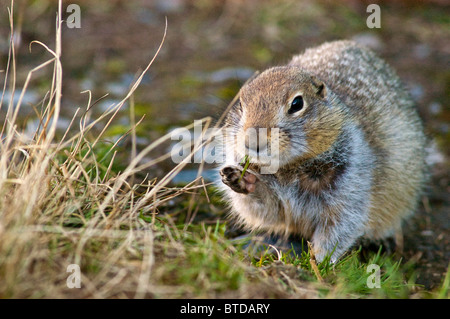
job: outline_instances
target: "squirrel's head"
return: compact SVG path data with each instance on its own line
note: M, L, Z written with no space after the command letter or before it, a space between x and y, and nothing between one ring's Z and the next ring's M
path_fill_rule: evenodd
M339 134L343 121L342 109L338 100L321 80L298 67L286 66L268 69L244 85L239 94L239 98L228 116L228 126L233 129L234 140L244 146L238 152L238 158L247 155L255 162L264 162L268 155L277 153L281 166L300 158L312 158L328 150Z

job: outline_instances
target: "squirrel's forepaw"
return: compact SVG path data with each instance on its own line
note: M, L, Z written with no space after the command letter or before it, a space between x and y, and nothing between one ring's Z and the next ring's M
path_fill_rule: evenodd
M220 170L220 174L222 178L222 182L229 187L234 191L238 193L246 194L251 193L255 191L255 184L257 180L257 177L247 171L245 173L241 179L242 172L242 168L238 166L226 166Z

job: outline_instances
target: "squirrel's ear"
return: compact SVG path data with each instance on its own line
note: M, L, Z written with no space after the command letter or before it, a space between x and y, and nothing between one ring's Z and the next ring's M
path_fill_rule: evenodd
M315 89L315 93L322 98L326 97L327 93L327 89L324 83L316 77L312 75L311 80L311 81Z

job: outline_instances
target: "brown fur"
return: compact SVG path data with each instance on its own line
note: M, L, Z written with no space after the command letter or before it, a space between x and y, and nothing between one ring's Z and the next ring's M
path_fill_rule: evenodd
M307 50L301 55L294 57L288 65L269 69L254 78L242 88L238 102L228 115L225 127L233 128L233 139L242 139L247 128L276 128L280 130L280 168L276 173L267 175L260 174L260 163L254 163L252 172L258 177L254 193L238 194L225 187L225 192L233 207L232 214L251 229L284 234L294 233L311 239L319 260L336 247L332 260L335 260L359 238L380 239L390 236L400 229L401 222L415 210L426 176L425 155L424 148L426 140L421 122L413 103L394 71L371 51L349 41L335 41ZM243 169L237 165L244 154L238 154L236 158L228 161L224 167L233 167L237 174ZM302 96L304 106L300 110L289 112L293 99L297 96ZM233 189L242 186L230 185L228 180L223 182ZM268 133L268 141L273 137Z

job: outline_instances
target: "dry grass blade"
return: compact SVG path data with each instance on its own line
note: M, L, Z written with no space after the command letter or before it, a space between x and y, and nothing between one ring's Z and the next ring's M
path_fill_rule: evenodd
M151 289L150 280L154 258L154 239L165 235L165 231L158 231L149 226L154 225L158 206L182 194L193 192L205 187L204 182L197 186L198 179L182 188L167 187L169 182L186 164L188 160L178 165L167 175L158 181L133 183L133 177L135 173L169 158L170 152L143 163L145 157L163 143L170 141L170 134L161 137L138 153L136 149L135 127L141 123L142 118L135 123L133 112L132 126L125 136L130 133L134 144L130 164L120 173L113 172L113 163L117 153L115 149L120 139L111 145L104 158L111 157L103 170L97 158L96 147L102 143L101 138L121 108L132 96L162 48L167 32L167 19L163 37L154 56L122 100L98 117L90 120L90 110L95 103L89 91L87 109L81 116L78 132L73 132L78 110L60 140L55 141L56 131L61 105L62 72L61 59L61 16L62 2L59 0L56 30L56 45L54 50L38 40L31 42L42 46L53 57L29 72L16 104L12 97L8 109L8 116L2 127L2 139L0 143L0 249L0 273L9 275L0 279L0 297L30 297L29 291L39 291L46 296L61 297L70 293L65 283L67 264L77 264L81 266L100 264L100 270L89 276L83 274L83 284L86 289L79 293L78 297L95 297L104 298L130 292L136 297L146 296ZM53 64L54 69L49 91L46 95L46 102L41 113L35 111L41 125L36 132L34 139L22 139L16 123L19 110L29 85L36 72ZM14 42L12 38L2 97L8 88L14 96L15 84L15 57ZM153 212L153 223L147 224L139 218L139 214L146 211ZM88 140L88 133L106 121L93 141ZM39 276L52 279L53 284L40 280ZM13 13L11 9L10 16L11 30L13 30ZM143 195L138 195L137 188L146 189ZM8 78L12 80L10 86L5 82ZM120 268L117 264L125 264L126 268ZM51 254L52 266L47 260ZM172 232L173 225L166 230Z
M307 242L310 255L310 259L309 261L314 273L316 277L319 282L323 282L323 279L316 263L315 257L314 250L310 242L309 241Z

